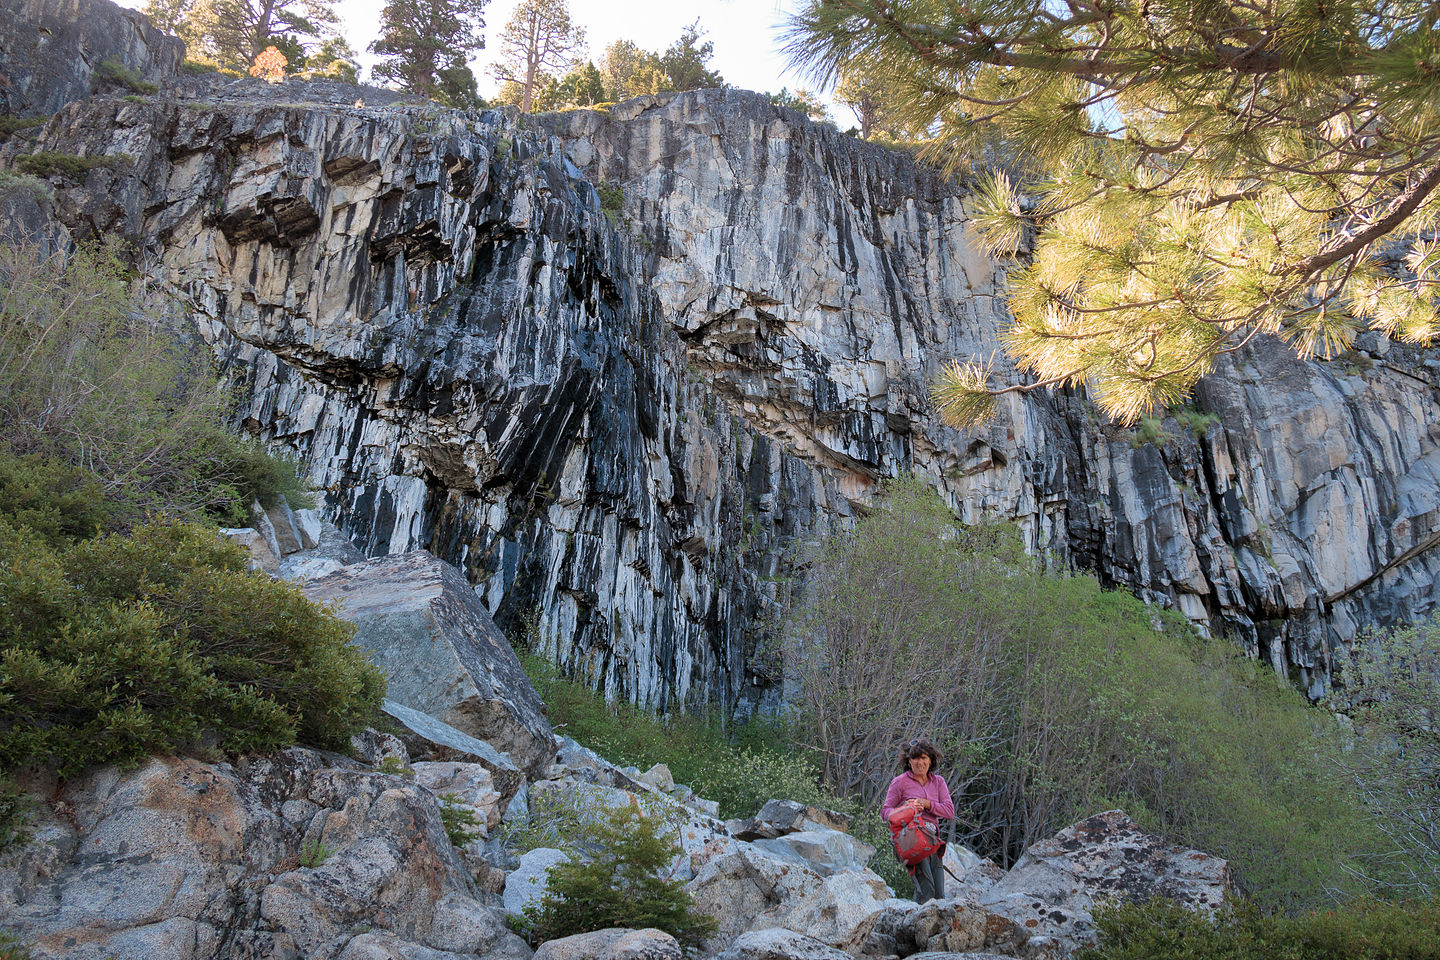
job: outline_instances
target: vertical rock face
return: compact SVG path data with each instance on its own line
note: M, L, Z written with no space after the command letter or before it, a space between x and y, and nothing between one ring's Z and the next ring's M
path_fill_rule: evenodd
M58 183L52 214L76 236L116 232L135 241L150 288L166 292L247 390L246 425L300 456L335 519L371 556L424 548L462 567L498 620L611 695L659 706L696 699L734 700L753 687L754 625L799 542L844 524L884 479L909 471L932 482L964 520L1010 516L1033 547L1178 608L1210 630L1229 630L1319 691L1330 673L1326 650L1360 624L1428 611L1440 562L1440 455L1434 355L1370 343L1339 362L1303 363L1265 345L1224 366L1202 386L1186 424L1167 418L1152 443L1104 423L1081 394L1010 397L993 426L961 434L937 423L926 398L928 380L950 356L999 353L1004 264L980 255L968 227L965 184L943 181L903 156L850 139L740 91L698 91L545 118L459 114L371 89L210 79L173 80L143 104L103 95L61 109L37 136L0 147L0 166L35 150L127 155L131 163L92 170L83 183ZM48 16L62 16L65 2L44 0Z

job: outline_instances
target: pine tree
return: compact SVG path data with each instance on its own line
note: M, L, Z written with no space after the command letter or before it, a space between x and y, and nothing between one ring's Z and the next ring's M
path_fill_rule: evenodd
M500 58L492 72L497 80L519 84L521 92L520 110L527 113L533 109L535 94L545 78L553 79L577 65L585 51L585 30L571 23L567 0L521 0L500 37Z
M485 0L389 0L382 11L380 36L370 45L370 50L383 58L373 67L372 76L378 80L392 82L412 93L460 106L470 106L465 100L474 94L474 78L465 62L470 54L484 47L482 14Z
M303 65L305 56L304 43L319 41L321 37L332 33L338 21L332 0L192 0L152 0L151 6L163 17L178 18L181 35L192 58L203 59L231 68L247 70L261 53L271 46L277 48L293 68Z
M705 33L698 19L682 30L681 36L673 43L659 59L659 66L668 79L670 89L682 91L726 86L720 73L708 69L707 64L713 54L713 43L709 41L700 42Z
M1440 210L1440 8L1427 0L1270 0L1070 0L1062 4L1017 3L1013 0L811 0L792 21L788 51L827 80L850 62L883 63L901 93L894 106L905 125L932 131L928 154L952 170L984 154L985 138L995 130L1031 179L993 172L981 178L975 223L994 253L1032 253L1010 276L1010 305L1016 319L1006 346L1033 382L1001 385L983 362L955 363L936 387L936 399L956 424L974 423L992 414L997 393L1086 384L1104 411L1125 422L1183 397L1221 355L1273 334L1302 357L1345 349L1367 327L1404 341L1425 342L1435 337Z

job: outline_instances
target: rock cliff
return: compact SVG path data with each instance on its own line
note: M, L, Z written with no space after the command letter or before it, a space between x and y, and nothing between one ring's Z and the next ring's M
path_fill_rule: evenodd
M245 425L301 458L331 517L371 556L424 548L461 566L503 626L532 630L542 649L610 695L659 706L709 699L733 702L763 685L751 662L758 621L801 541L845 523L886 478L910 471L931 481L964 520L1009 516L1020 523L1030 547L1175 607L1211 631L1229 631L1317 694L1330 677L1329 650L1360 626L1428 611L1440 562L1440 417L1435 354L1369 341L1339 361L1302 363L1265 343L1223 366L1151 443L1105 423L1079 392L1011 398L991 427L961 434L937 422L925 386L948 357L999 354L1004 263L981 256L968 226L965 182L946 182L902 155L846 137L742 91L701 91L546 117L456 113L365 87L175 77L171 44L152 35L147 70L163 87L145 99L75 89L10 108L55 115L0 147L0 167L42 150L120 158L75 182L56 178L48 213L75 237L117 233L133 242L145 283L210 342L246 395ZM87 16L63 0L4 0L3 45L15 89L39 89L16 51L27 18L82 28ZM83 43L34 57L50 74Z

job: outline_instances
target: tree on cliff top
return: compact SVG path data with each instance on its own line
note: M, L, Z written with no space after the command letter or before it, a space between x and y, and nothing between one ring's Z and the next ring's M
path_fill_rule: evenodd
M998 172L980 176L975 222L992 252L1017 254L1034 243L1032 258L1010 276L1010 304L1016 319L1006 346L1033 383L998 385L987 360L953 364L936 387L936 400L953 423L974 424L992 414L997 393L1087 384L1104 411L1126 422L1183 396L1217 359L1266 333L1278 336L1301 357L1343 349L1366 326L1403 341L1426 342L1436 334L1440 153L1440 9L1427 0L1075 0L1043 4L1005 0L810 0L791 22L788 52L828 80L850 62L887 63L899 92L890 108L910 126L933 131L928 154L952 170L976 156L996 128L1034 176L1019 183Z
M372 76L376 79L395 83L405 90L455 106L470 106L477 102L473 75L466 64L469 54L484 48L482 13L486 0L389 0L382 11L380 35L368 48L382 58L373 68Z
M493 74L497 80L518 85L520 92L519 106L522 112L531 112L537 89L548 78L552 80L576 66L585 53L585 29L572 23L566 0L521 0L500 37L500 58L493 68Z
M332 0L149 0L144 11L158 27L181 36L186 42L189 56L237 69L248 69L259 55L272 46L278 49L293 69L304 64L304 45L332 34L338 21Z

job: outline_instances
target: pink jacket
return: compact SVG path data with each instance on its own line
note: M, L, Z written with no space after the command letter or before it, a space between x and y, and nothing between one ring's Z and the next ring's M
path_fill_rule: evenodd
M942 776L930 773L923 787L910 771L906 771L893 779L888 789L885 801L882 807L882 817L888 820L892 811L903 805L907 799L926 797L931 803L930 808L921 812L922 819L934 824L940 819L954 818L954 805L946 782Z

